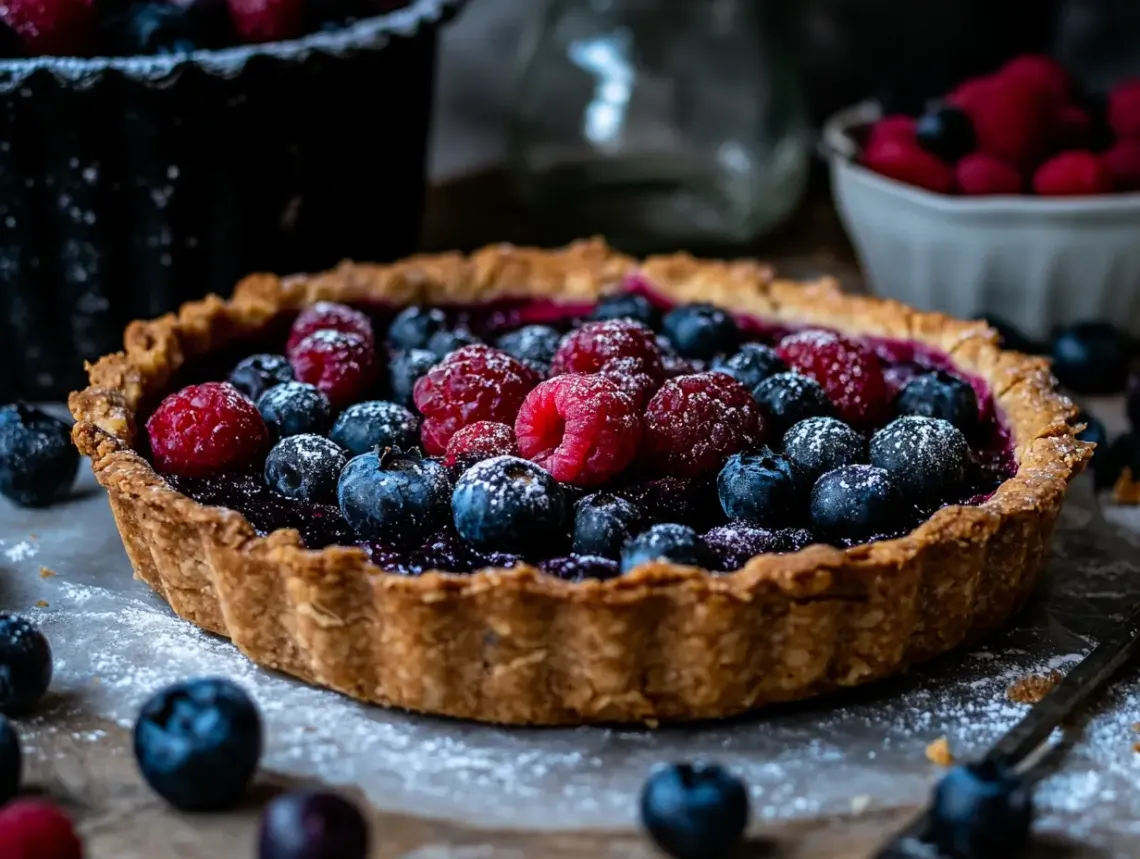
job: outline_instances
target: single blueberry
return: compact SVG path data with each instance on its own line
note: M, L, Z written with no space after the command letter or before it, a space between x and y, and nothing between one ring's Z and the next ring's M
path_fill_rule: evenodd
M754 557L762 554L795 552L815 542L811 532L803 528L792 527L780 528L768 528L741 521L733 521L710 529L703 538L717 561L716 569L730 571L741 568Z
M314 385L295 381L280 384L268 389L258 398L256 405L272 435L276 439L303 434L314 434L323 435L328 429L332 419L332 406L327 396Z
M718 765L702 763L677 763L658 768L648 779L641 794L641 815L643 824L655 843L665 852L676 859L726 859L733 854L742 841L749 817L749 801L746 787L740 779Z
M889 472L900 489L917 504L929 506L955 499L965 483L971 459L968 442L960 430L946 420L910 415L896 419L873 435L869 446L870 460L872 464Z
M292 367L286 356L273 354L255 354L240 361L231 372L228 381L250 400L256 402L264 392L273 387L290 382L295 380Z
M566 526L568 503L563 489L548 472L526 460L511 456L499 456L474 464L458 479L452 498L452 513L456 529L463 538L478 548L525 554L538 550L550 555L551 545L562 541Z
M568 556L549 559L542 562L541 569L547 574L564 581L579 582L590 580L608 580L620 576L621 571L617 562L609 558L589 555L573 554Z
M1031 790L1025 781L999 765L983 762L954 767L944 776L935 789L928 830L923 839L953 856L972 857L1002 857L1020 855L1028 841L1033 813Z
M760 383L774 375L788 371L788 366L770 346L754 343L746 343L741 346L739 351L730 356L714 361L711 367L712 371L726 374L734 378L751 391L757 387Z
M626 540L635 532L642 517L641 511L630 501L607 492L600 492L582 498L576 505L573 544L573 551L578 554L599 556L604 558L617 559Z
M401 405L408 407L413 406L413 393L416 382L440 361L435 354L425 349L412 349L394 354L389 364L389 380L392 400Z
M447 322L445 315L441 309L412 306L406 308L396 315L388 329L388 339L392 346L402 350L419 349L427 349L432 335L446 328Z
M463 329L437 331L429 340L428 348L437 358L441 359L465 346L476 344L482 342L473 333Z
M340 446L325 437L312 434L303 434L284 438L275 445L267 456L264 471L265 483L272 489L288 498L313 502L330 502L335 498L339 477L348 460Z
M53 665L51 648L44 634L28 620L16 615L0 614L0 714L15 716L26 714L34 709L48 689L53 675Z
M871 465L850 465L828 472L819 478L812 489L810 507L813 530L832 539L860 540L894 532L906 524L909 511L902 493L889 472Z
M1073 421L1077 424L1085 424L1085 428L1076 436L1083 441L1090 442L1096 445L1091 463L1094 469L1099 468L1100 461L1108 457L1104 457L1109 445L1107 431L1103 423L1083 409Z
M739 453L730 455L717 478L718 495L722 509L730 519L741 519L759 524L774 526L788 524L801 518L806 494L800 475L789 459L774 453L765 446L755 453Z
M915 130L917 142L926 151L947 162L954 162L973 151L976 144L975 134L973 124L969 117L962 111L953 107L943 105L928 111L918 119Z
M309 791L300 791L282 795L274 799L264 811L259 831L258 859L366 859L369 853L370 840L368 824L357 806L337 794Z
M1051 350L1053 372L1061 383L1078 394L1106 395L1125 390L1132 353L1132 342L1122 330L1107 322L1081 322L1062 328L1054 337Z
M496 347L524 362L541 375L545 375L549 372L551 364L561 342L562 336L558 331L548 326L540 325L529 325L501 335L496 342Z
M717 355L731 352L736 346L739 336L739 329L733 317L723 310L710 304L695 303L678 306L668 313L663 320L663 331L681 355L688 358L711 359Z
M694 529L684 525L669 523L655 525L627 541L622 550L621 557L622 572L626 573L643 564L654 562L667 562L689 566L706 567L712 566L712 556L703 540Z
M777 374L761 382L752 392L766 420L769 431L773 437L781 437L791 426L809 418L834 415L834 407L823 388L812 378L793 372Z
M416 447L419 442L419 418L408 409L395 403L380 401L369 401L351 405L343 411L334 424L330 433L330 438L353 455L361 455L374 449L397 448L405 451Z
M631 292L602 297L588 318L595 321L627 319L639 322L651 329L656 329L661 320L660 311L645 297Z
M244 794L256 771L262 752L263 739L261 718L254 702L238 685L224 678L201 678L174 684L153 695L143 706L134 728L134 751L141 773L153 790L173 807L186 812L222 811L234 807Z
M23 760L19 736L11 722L4 716L0 714L0 807L18 795L22 783Z
M838 419L829 417L813 417L797 423L788 430L783 439L784 453L802 474L809 487L822 474L843 466L867 462L867 442L863 435Z
M337 489L338 504L345 518L360 538L404 545L416 545L438 528L445 518L450 489L446 468L440 462L420 458L418 454L389 450L366 453L352 459L341 473Z
M29 507L44 507L64 498L72 488L78 468L79 455L72 443L70 425L38 409L20 403L0 408L0 493L19 505Z
M896 410L899 415L916 415L945 420L957 427L967 436L974 435L978 425L979 411L976 393L972 385L954 374L941 370L917 376L907 382L900 391L896 401Z

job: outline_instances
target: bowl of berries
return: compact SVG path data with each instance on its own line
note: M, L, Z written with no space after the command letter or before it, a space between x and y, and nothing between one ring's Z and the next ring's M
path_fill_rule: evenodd
M1078 319L1119 319L1140 333L1140 84L1140 80L1121 81L1101 100L1079 95L1064 69L1048 57L1022 55L991 75L967 80L920 115L884 114L878 103L864 103L834 115L823 131L837 207L875 292L921 307L969 317L983 310L1006 318L1034 337L1045 338L1056 325Z

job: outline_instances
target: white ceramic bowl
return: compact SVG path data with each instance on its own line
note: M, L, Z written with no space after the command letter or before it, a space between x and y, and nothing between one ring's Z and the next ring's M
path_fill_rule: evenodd
M959 317L971 317L983 311L1004 317L1032 336L1044 339L1055 325L1086 319L1110 320L1140 336L1140 192L1080 198L1043 198L1028 196L957 197L932 193L876 174L855 162L859 146L850 132L879 118L877 104L864 103L836 114L824 127L823 144L830 162L833 192L839 214L854 244L873 292L925 309L943 311Z

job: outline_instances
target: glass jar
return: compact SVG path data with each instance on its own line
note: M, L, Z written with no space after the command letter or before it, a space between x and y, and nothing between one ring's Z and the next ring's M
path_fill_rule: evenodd
M524 34L512 113L510 148L512 180L519 198L556 241L598 233L631 254L682 248L698 252L744 246L785 220L799 201L806 185L811 139L796 70L775 46L761 16L761 0L541 0Z

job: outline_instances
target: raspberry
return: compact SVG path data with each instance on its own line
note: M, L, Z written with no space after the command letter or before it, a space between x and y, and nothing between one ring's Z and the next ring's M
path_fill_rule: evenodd
M883 117L874 123L869 132L865 147L870 148L882 142L892 140L903 143L914 143L916 132L916 120L912 117L900 114L896 114Z
M1090 145L1093 138L1093 121L1087 110L1077 105L1067 104L1062 107L1057 115L1054 133L1054 145L1063 150L1084 148Z
M1120 191L1133 191L1140 190L1140 140L1121 139L1110 149L1101 156L1102 161L1112 177L1114 188Z
M354 334L331 330L319 330L302 339L289 357L297 379L315 386L326 395L334 407L340 408L360 399L378 375L376 353L372 342Z
M627 319L588 322L564 338L553 360L552 375L570 373L601 374L611 379L624 391L634 397L638 405L643 405L666 378L661 354L652 332L645 326Z
M1132 139L1140 139L1140 79L1132 79L1117 84L1110 92L1108 102L1108 118L1110 126L1119 138Z
M6 805L0 812L0 855L7 859L82 859L83 847L71 821L62 811L49 802L38 799L21 799Z
M513 429L507 424L489 421L478 421L459 429L448 442L443 462L445 466L465 469L480 461L503 455L518 456L518 447Z
M1086 150L1078 150L1060 154L1046 162L1037 170L1033 178L1033 188L1036 193L1043 196L1076 196L1095 195L1110 192L1112 188L1112 178L1107 167L1096 155Z
M601 375L565 374L541 383L525 398L516 420L515 429L521 455L539 464L561 482L581 486L599 485L622 471L635 457L642 434L641 422L634 399L622 391L614 381Z
M955 174L958 189L962 194L975 196L979 195L1018 194L1022 189L1022 179L1017 170L989 155L982 153L973 153L961 159L956 165Z
M331 330L358 335L370 343L375 343L374 333L371 321L365 314L346 305L330 302L318 302L302 311L294 322L286 347L286 353L291 355L305 338L319 330Z
M272 42L295 38L303 34L305 5L304 0L226 0L235 29L243 41L250 43Z
M251 464L268 448L269 432L257 408L228 383L210 382L185 388L165 398L152 415L146 425L155 464L160 472L192 477L205 476Z
M1055 112L1059 112L1068 99L1071 88L1069 76L1063 67L1055 60L1048 56L1033 54L1028 54L1014 58L1000 70L999 75L1004 79L1016 81L1035 92L1053 105Z
M808 330L783 338L776 351L795 370L816 380L824 389L836 408L840 418L850 424L863 426L880 424L888 417L891 395L878 358L873 351L859 343L828 331Z
M1053 106L1032 87L1017 78L993 77L970 83L968 87L958 89L951 97L951 103L965 112L972 120L977 141L977 149L1015 166L1025 166L1035 161L1044 150L1053 118Z
M427 454L435 456L444 454L451 438L457 431L470 424L482 421L512 424L524 399L538 381L536 374L524 364L506 353L481 344L474 344L453 352L416 382L413 393L415 405L425 418L421 426L421 440Z
M887 139L867 148L864 154L863 161L868 168L887 177L938 193L950 193L953 189L954 177L952 168L914 143L892 139Z
M759 407L746 388L734 379L721 373L705 373L668 380L648 403L645 416L645 439L646 457L650 465L662 472L687 477L717 468L726 457L762 441L764 426Z
M76 56L88 53L94 35L99 30L94 0L8 0L0 5L0 21L14 31L23 41L28 53L32 55Z

